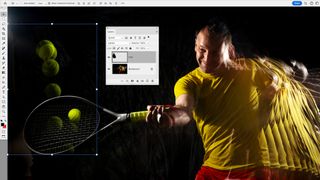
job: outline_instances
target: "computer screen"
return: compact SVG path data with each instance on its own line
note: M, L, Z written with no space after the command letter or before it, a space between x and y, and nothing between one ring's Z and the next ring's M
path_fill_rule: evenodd
M12 1L1 2L1 123L1 166L5 167L0 177L11 179L195 179L203 167L214 168L216 174L227 172L228 178L238 178L238 171L262 167L302 172L313 178L319 178L319 131L318 127L319 81L318 45L320 28L317 23L320 14L318 1L243 2L222 2L171 1L153 2L115 1ZM268 69L263 74L271 75L279 86L283 96L272 94L270 100L262 101L264 91L258 88L268 86L268 80L260 80L257 86L255 78L239 75L237 71L252 72L254 65L228 66L227 60L216 66L236 70L231 81L229 76L221 78L219 72L206 73L207 62L201 58L214 56L214 52L205 53L208 43L215 48L223 35L222 41L232 42L232 53L237 55L236 62L242 63L243 59L251 59L257 67ZM258 160L263 150L253 152L251 142L239 143L262 129L266 135L264 141L257 135L257 147L263 148L262 141L267 143L269 163ZM203 41L200 36L208 32L203 30L209 20L217 20L226 24L229 30L225 35L216 29L215 34L221 34ZM271 104L273 108L265 116L274 120L255 129L255 122L241 120L257 116L260 108ZM310 146L303 137L295 143L290 140L300 136L303 131L314 140ZM161 118L165 119L166 111L178 112L166 118L173 122L162 126ZM243 95L247 90L244 86L252 81L253 85L247 92L256 92L247 97ZM284 97L286 88L290 92L290 87L297 89L292 94L303 94ZM192 120L185 123L176 120L184 117L185 111ZM289 159L295 152L303 154L299 160ZM297 119L309 119L298 123L290 119L291 115ZM290 176L279 173L270 176L283 178ZM295 102L305 102L309 105L295 106ZM185 94L187 104L179 103ZM146 108L151 104L159 113ZM285 126L288 118L288 128L283 131L280 127ZM232 60L229 47L227 57ZM280 71L268 72L273 67ZM210 92L204 89L208 86L212 88ZM226 56L224 51L219 59ZM237 101L243 102L239 108ZM240 89L234 90L233 85ZM291 127L293 134L288 132ZM268 105L261 103L267 101Z

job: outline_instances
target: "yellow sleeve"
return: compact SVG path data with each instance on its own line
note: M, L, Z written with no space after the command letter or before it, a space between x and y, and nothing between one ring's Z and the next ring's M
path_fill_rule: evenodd
M181 95L184 94L189 94L195 97L196 97L197 86L196 82L195 77L192 76L188 74L188 75L185 76L179 79L176 83L174 88L174 92L176 99Z

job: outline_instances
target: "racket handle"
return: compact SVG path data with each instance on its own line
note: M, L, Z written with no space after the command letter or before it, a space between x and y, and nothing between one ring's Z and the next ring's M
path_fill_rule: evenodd
M145 121L146 119L146 117L148 113L148 111L139 111L137 112L131 112L130 115L130 120L133 122L138 122Z

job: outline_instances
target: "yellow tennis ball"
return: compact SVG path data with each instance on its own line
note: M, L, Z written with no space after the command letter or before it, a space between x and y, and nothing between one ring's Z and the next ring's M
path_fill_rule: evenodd
M57 57L57 51L54 45L51 41L47 40L43 40L39 42L36 48L36 53L39 57L40 58L43 60L54 59Z
M51 129L54 128L58 128L60 131L63 127L63 120L58 116L52 116L49 118L48 125L50 127L47 127Z
M81 115L81 111L79 109L75 108L74 108L70 110L68 114L68 117L70 121L75 123L79 122Z
M56 60L52 59L48 59L47 61L43 62L42 67L42 71L44 75L48 77L52 77L58 74L59 70L59 64Z
M45 87L44 92L48 98L59 96L61 95L61 89L59 85L55 83L51 83L49 84Z

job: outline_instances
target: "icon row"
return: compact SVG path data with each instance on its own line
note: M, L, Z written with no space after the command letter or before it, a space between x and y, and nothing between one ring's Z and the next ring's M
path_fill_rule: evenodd
M319 1L311 1L310 0L309 5L319 5L320 4ZM306 3L308 2L304 2L306 4L304 5L308 5Z
M134 47L107 47L108 50L145 50L148 48L144 47L138 47L140 46L136 47L132 48Z
M132 39L136 40L137 39L141 40L142 39L150 39L150 36L124 36L124 39L127 39L125 40L130 39L131 40Z
M141 80L137 79L136 80L132 79L131 80L125 79L127 80L120 80L120 82L124 83L122 82L130 83L128 82L132 83L136 83L134 82L139 83L147 83L151 82L152 83L156 81L153 79L147 79L143 80L145 79L139 79Z
M106 49L119 50L131 50L134 48L130 47L109 47Z
M303 5L312 5L310 6L317 5L315 6L320 5L320 1L303 1ZM301 6L302 4L302 2L301 1L293 1L293 3L296 2L295 3L299 2Z
M94 2L88 1L86 2L77 2L77 5L123 5L126 3L124 2ZM49 2L48 4L50 4Z

